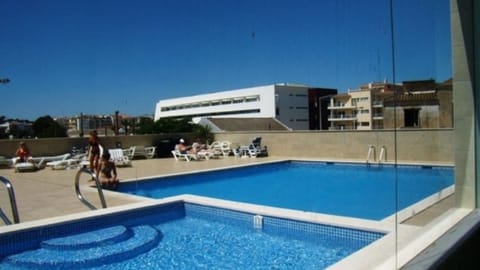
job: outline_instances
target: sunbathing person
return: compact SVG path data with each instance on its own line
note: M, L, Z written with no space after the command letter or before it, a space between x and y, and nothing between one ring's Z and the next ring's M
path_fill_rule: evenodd
M206 145L201 143L201 141L198 137L197 140L192 144L191 151L194 153L201 152L199 151L206 150Z
M110 160L110 154L107 150L105 153L103 153L100 165L100 171L99 180L103 187L105 188L112 189L116 189L118 185L119 181L117 175L116 167L114 162Z
M14 162L17 163L32 162L33 164L33 160L31 156L30 151L25 142L20 142L19 148L16 151L17 160Z
M180 153L185 154L189 153L192 148L191 146L186 146L185 143L184 139L180 139L178 144L175 147L175 149L179 151Z
M211 158L212 157L217 156L221 154L221 152L219 153L217 149L214 149L207 146L209 145L204 144L203 145L201 141L198 137L197 139L192 145L192 147L191 152L195 154L199 154L199 155L204 157L207 159Z

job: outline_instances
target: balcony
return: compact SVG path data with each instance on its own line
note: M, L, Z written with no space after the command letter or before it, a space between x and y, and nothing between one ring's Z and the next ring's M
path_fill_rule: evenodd
M326 108L329 110L341 110L352 109L356 109L356 106L350 105L346 105L342 103L337 103L335 104L331 104Z
M383 113L376 113L378 114L374 114L372 117L373 120L383 120L384 118L384 117Z
M328 130L335 130L333 131L338 130L354 130L356 129L352 126L331 126L333 127L329 127Z
M373 101L372 103L372 107L377 108L382 108L383 106L383 101Z
M353 114L340 114L336 115L330 115L328 119L328 121L355 121L357 120L357 116Z

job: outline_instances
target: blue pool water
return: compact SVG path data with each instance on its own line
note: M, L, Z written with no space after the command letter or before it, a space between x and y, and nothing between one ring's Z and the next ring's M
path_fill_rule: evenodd
M265 216L261 228L253 228L252 223L253 215L229 210L179 202L111 215L104 217L78 221L0 235L0 270L13 269L19 270L30 269L76 269L83 268L105 270L114 269L131 270L144 269L323 269L383 236L382 233L357 230L325 225L308 223Z
M186 194L191 194L271 206L285 208L329 214L379 220L395 213L395 209L402 209L453 184L453 167L413 166L368 166L361 164L302 162L291 161L210 172L123 183L118 187L121 192L154 198L162 198L175 195ZM395 199L399 195L397 205ZM396 187L399 194L395 193Z

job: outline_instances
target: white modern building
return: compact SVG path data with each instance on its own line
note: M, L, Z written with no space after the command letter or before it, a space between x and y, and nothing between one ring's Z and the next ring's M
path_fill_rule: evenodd
M327 114L326 105L329 99L321 100L322 97L334 95L338 92L334 89L313 88L303 85L281 84L270 85L226 91L200 95L162 100L157 103L155 113L155 121L162 118L177 117L206 118L274 118L293 130L323 129L320 125L321 121L321 117L325 117L323 123L327 124L326 118ZM324 108L320 104L326 102Z

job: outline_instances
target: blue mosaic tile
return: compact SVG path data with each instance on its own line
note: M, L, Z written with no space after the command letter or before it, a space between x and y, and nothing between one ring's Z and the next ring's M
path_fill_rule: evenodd
M41 242L48 239L66 236L117 225L133 226L139 224L150 225L185 217L184 203L179 202L157 206L152 206L139 209L128 210L118 213L107 214L101 217L93 217L74 221L70 221L48 226L44 226L15 232L0 234L0 259L8 255L17 253L24 250L38 248Z
M262 216L262 232L309 241L324 241L341 242L345 245L351 246L355 248L360 248L384 236L384 233L353 229L321 224L298 221L268 216ZM255 215L247 213L213 207L187 203L185 205L186 215L194 217L230 223L234 223L238 225L255 228L254 219Z
M266 233L309 241L317 241L341 243L350 247L360 248L382 237L383 233L352 229L320 224L304 222L268 216L264 216L258 220L260 228L254 228L254 214L238 211L189 203L176 202L169 204L125 211L92 218L66 222L45 227L28 229L18 232L0 234L0 258L26 250L37 249L42 241L49 239L72 235L117 225L132 226L157 224L188 216L240 226L254 230L261 230Z
M198 204L185 203L185 212L187 216L195 217L200 218L207 219L215 221L224 222L230 224L238 224L246 226L251 226L253 218L251 214L219 208L200 205Z

